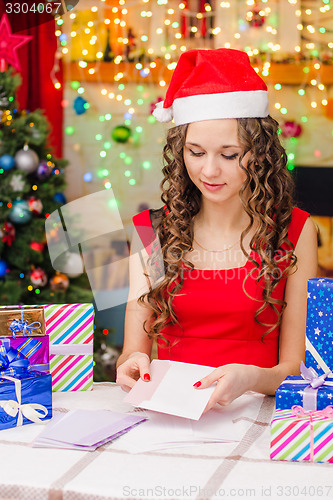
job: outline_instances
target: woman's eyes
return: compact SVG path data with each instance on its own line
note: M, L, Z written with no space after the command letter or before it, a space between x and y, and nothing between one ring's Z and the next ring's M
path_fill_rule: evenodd
M221 154L222 157L228 160L232 160L238 157L239 155L239 153L235 153L231 155L227 155ZM189 150L191 155L196 157L200 157L204 155L204 153L202 152L195 152L191 149Z
M203 155L205 153L199 152L197 153L193 151L191 149L189 150L191 155L197 157L199 157Z
M227 156L229 155L221 155L225 158L229 160L232 160L238 157L239 155L239 153L234 153L234 154Z

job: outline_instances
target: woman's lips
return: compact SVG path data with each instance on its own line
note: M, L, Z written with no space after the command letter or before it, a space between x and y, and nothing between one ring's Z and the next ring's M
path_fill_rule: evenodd
M207 190L212 191L216 191L221 189L225 184L211 184L204 182L203 183L203 184Z

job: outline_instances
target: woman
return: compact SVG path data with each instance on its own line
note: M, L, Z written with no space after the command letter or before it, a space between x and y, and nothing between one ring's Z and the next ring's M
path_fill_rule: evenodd
M272 394L287 375L298 374L305 347L307 280L316 276L317 266L316 231L308 213L292 206L292 181L286 169L286 154L279 142L277 133L278 125L268 114L267 87L251 66L247 54L232 49L194 50L183 53L175 70L164 102L159 104L154 116L162 122L174 118L176 126L169 130L165 149L162 188L163 209L146 211L133 218L136 234L146 248L144 266L146 278L134 258L131 271L131 295L141 297L138 301L129 302L126 310L124 350L118 361L117 383L128 391L140 375L145 381L150 379L149 369L152 339L157 339L159 358L200 364L216 367L211 374L194 384L199 390L217 382L206 411L217 403L226 405L248 390ZM155 237L159 238L155 250L152 242Z

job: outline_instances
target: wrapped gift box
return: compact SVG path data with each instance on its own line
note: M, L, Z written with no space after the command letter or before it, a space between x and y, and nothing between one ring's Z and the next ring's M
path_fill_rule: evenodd
M41 423L52 418L52 382L50 374L34 371L27 372L23 374L19 374L14 377L8 376L0 376L0 430L4 429L32 423Z
M25 347L29 339L37 339L40 343L40 347L35 351L31 351L30 355L28 356L30 361L30 366L31 370L49 372L49 339L47 335L43 337L30 337L26 338L18 337L14 339L12 338L0 338L0 346L9 346L15 349L22 350L22 348L26 351Z
M306 337L306 356L305 360L308 367L313 367L320 375L329 371L333 371L333 280L325 278L309 279L308 282L307 314Z
M326 462L333 463L333 406L326 407L325 410L305 412L300 406L294 406L288 410L277 409L271 422L271 438L270 457L272 460L305 461Z
M45 336L45 328L44 309L40 306L0 306L0 337L14 337L12 338L31 336Z
M288 376L276 390L276 409L289 409L294 405L300 405L306 410L322 410L327 406L333 404L333 377L326 377L323 384L314 389L309 382L300 376Z
M37 350L25 351L29 353L30 369L37 371L49 371L49 339L46 333L45 326L44 308L41 306L0 306L0 346L9 346L20 350L20 346L24 345L28 337L37 338L39 342L39 346Z
M22 331L17 331L15 338L7 336L13 333L8 329L12 321L21 319L22 314L28 325L40 322L42 326L38 338L42 345L30 358L31 369L48 372L52 374L52 391L61 391L92 390L93 382L93 342L94 320L94 309L92 304L50 304L35 306L4 306L0 308L2 313L4 330L7 334L1 341L2 332L0 329L0 344L9 338L11 347L18 348L24 339ZM25 332L29 337L34 337L36 329L32 327Z
M67 391L92 390L93 382L93 342L94 320L94 309L92 304L56 304L54 305L45 305L44 308L46 331L49 337L50 345L50 370L52 377L52 383L53 391Z

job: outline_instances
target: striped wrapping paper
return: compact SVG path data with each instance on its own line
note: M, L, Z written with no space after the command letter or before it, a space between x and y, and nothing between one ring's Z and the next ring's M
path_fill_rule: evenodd
M310 453L311 437L311 425L309 417L301 417L294 415L292 409L277 409L271 422L271 444L270 459L275 460L300 461L311 461ZM333 418L328 418L322 415L324 410L313 412L313 461L318 462L326 462L333 463Z
M46 332L50 339L50 372L52 376L52 391L77 391L92 390L93 378L93 341L94 309L92 304L55 304L50 305L44 305Z

